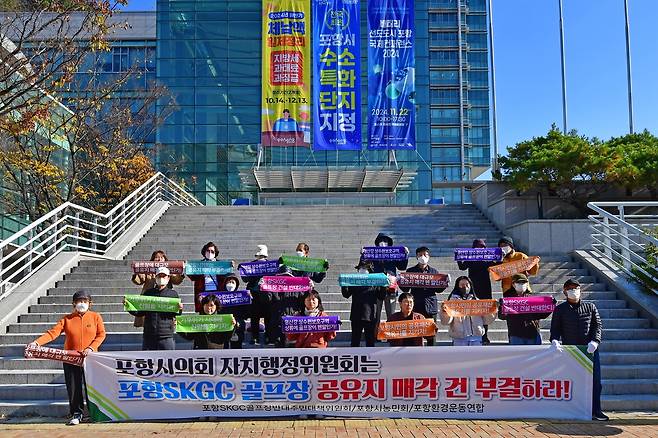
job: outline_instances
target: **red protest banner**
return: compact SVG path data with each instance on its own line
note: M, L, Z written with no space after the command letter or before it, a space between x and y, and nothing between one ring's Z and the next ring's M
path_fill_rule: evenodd
M398 282L398 286L403 287L441 288L449 288L450 278L448 274L417 273L407 272L403 272L399 274Z
M445 306L447 315L452 317L475 316L482 316L491 314L497 312L497 300L461 300L452 300L444 301L443 304Z
M487 268L489 271L493 280L496 281L513 276L514 274L521 273L532 270L536 266L539 264L540 258L539 256L534 256L526 259L509 262Z
M435 322L430 319L418 319L416 320L412 320L385 322L380 322L378 329L377 340L399 339L435 336L437 329Z
M82 366L85 357L79 352L74 350L64 350L39 346L35 347L28 345L24 351L24 357L28 359L45 359L56 360L78 366Z
M183 274L185 262L181 260L172 260L170 261L164 261L160 262L154 261L133 261L131 264L132 271L136 274L155 274L156 270L161 267L166 267L170 270L170 274Z

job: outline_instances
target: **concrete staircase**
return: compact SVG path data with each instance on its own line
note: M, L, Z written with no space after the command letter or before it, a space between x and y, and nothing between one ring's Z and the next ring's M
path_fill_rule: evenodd
M379 231L389 232L397 244L408 246L412 253L417 246L425 245L432 249L431 265L455 278L464 273L457 270L451 255L454 247L470 247L473 238L484 238L494 246L501 234L474 206L418 207L252 207L171 207L123 261L83 261L23 315L0 336L0 415L19 416L64 416L68 410L61 366L57 362L22 359L23 347L53 325L62 315L70 311L71 294L82 287L90 292L94 302L93 308L103 315L108 335L102 350L139 350L141 346L141 329L133 327L131 316L123 311L121 296L127 293L137 293L140 289L130 282L130 260L147 260L154 249L163 249L171 259L199 259L201 246L211 239L219 246L221 259L233 259L239 262L252 260L257 244L267 244L272 258L284 253L293 253L297 242L304 241L310 245L311 256L329 259L331 266L325 281L316 286L329 313L340 315L343 329L334 346L348 345L350 301L342 298L337 281L338 273L353 272L362 246L371 244ZM565 256L560 258L544 258L539 275L531 279L535 291L562 299L561 286L567 276L578 278L583 285L583 298L596 301L604 323L604 341L601 346L604 384L604 410L658 410L658 330L651 328L648 320L639 317L637 312L577 263ZM508 341L505 321L496 321L490 328L489 335L494 344ZM187 279L177 289L188 312L192 311L192 283ZM441 345L449 345L447 329L442 328L437 335ZM547 341L550 319L542 322L542 337ZM180 349L189 348L191 344L179 338L176 345ZM502 295L494 285L495 299ZM50 345L62 346L62 339Z

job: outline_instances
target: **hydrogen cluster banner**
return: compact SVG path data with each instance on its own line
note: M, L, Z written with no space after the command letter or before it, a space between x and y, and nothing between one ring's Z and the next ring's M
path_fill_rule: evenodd
M304 414L321 414L340 417L482 419L537 418L590 421L592 405L592 362L583 347L565 346L561 349L544 346L503 346L494 348L448 347L415 348L411 347L158 351L115 351L89 354L84 361L90 416L94 421L125 421L208 417L277 417Z
M314 150L360 150L362 145L361 123L360 62L360 0L313 0L313 59L314 139Z
M310 146L311 136L310 103L310 43L310 0L263 0L262 37L262 118L261 141L263 146Z
M369 0L368 5L368 139L368 149L415 149L415 99L414 4L413 0Z

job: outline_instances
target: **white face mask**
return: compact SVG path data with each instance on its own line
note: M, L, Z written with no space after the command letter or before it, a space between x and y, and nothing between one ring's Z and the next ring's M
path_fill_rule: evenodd
M505 256L512 252L512 248L508 246L503 246L502 248L501 246L502 251Z
M160 286L164 286L168 284L169 279L166 277L156 277L155 281L156 285Z
M231 282L226 284L226 290L230 292L234 291L236 288L236 287L235 283Z
M571 289L567 290L567 295L569 299L575 300L579 300L581 295L581 289L579 288L574 288L576 289Z
M88 310L89 306L89 304L88 303L80 302L75 305L75 309L80 313L84 313Z
M296 252L297 256L301 257L305 257L305 253L302 251L298 251Z
M526 292L528 289L528 283L514 283L514 289L518 292Z
M207 251L206 250L204 257L208 260L214 260L216 255L214 253Z
M417 257L417 259L420 264L424 264L424 265L428 264L430 257L425 255Z
M361 268L359 270L358 268L358 273L361 274L367 274L370 272L367 269Z
M388 245L389 244L385 241L380 241L382 242L379 242L378 246L381 247L387 247Z

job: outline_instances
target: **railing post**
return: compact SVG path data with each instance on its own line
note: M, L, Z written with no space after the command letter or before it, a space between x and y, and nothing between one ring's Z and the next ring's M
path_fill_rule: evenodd
M609 219L606 215L603 219L604 227L603 226L604 242L605 245L604 250L605 256L609 259L613 258L612 257L611 244L610 233L610 229L608 228L610 224Z
M628 231L627 226L623 225L620 230L621 237L620 241L622 249L622 263L624 267L629 271L631 267L631 264L629 260L630 256L628 235ZM619 216L620 220L625 222L625 214L623 205L619 205L618 209L619 211Z
M79 230L78 230L80 223L80 212L76 211L75 215L74 226L74 231L73 236L74 234L74 240L76 248L76 250L79 250L80 241L79 236Z
M26 248L27 252L27 257L25 263L26 266L24 271L27 276L31 271L32 266L33 244L32 240L34 235L34 231L32 228L28 233L27 237L28 241L28 244Z
M97 231L97 227L98 219L95 215L93 219L92 234L91 238L92 240L91 247L94 253L96 253L97 248L97 244L96 242L98 238Z
M112 215L107 218L106 226L107 232L107 239L105 245L105 250L106 252L111 245L113 241L113 228L112 223L113 219Z

